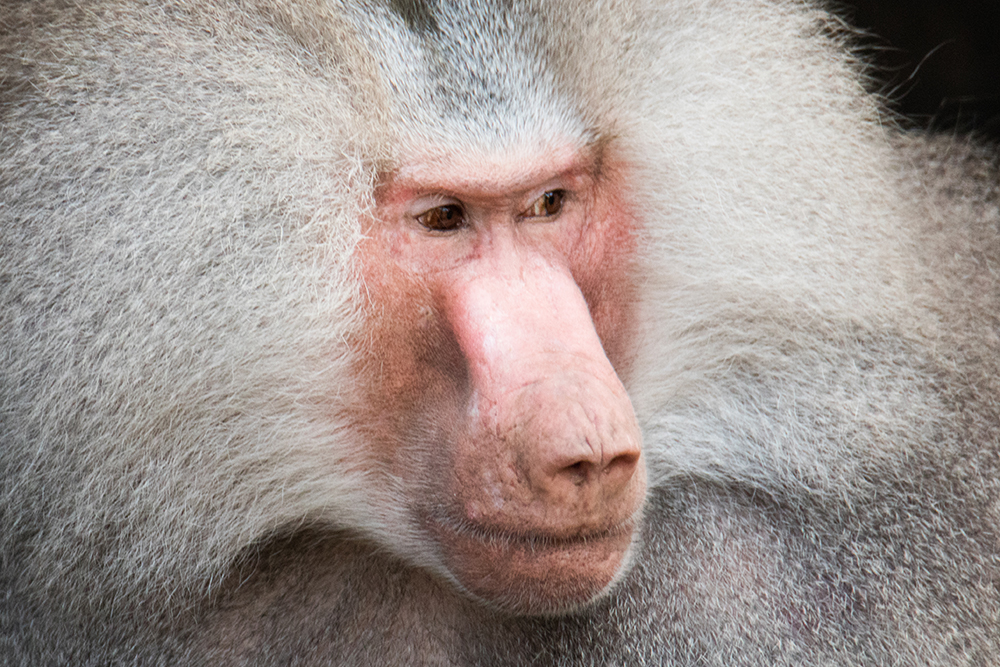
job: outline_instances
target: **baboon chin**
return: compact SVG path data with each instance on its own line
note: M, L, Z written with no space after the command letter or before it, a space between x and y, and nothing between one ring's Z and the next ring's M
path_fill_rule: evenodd
M0 461L4 499L0 511L0 645L10 665L350 665L990 665L1000 660L998 504L1000 405L997 161L992 148L900 130L865 86L850 32L838 18L808 3L694 0L690 3L354 0L136 3L100 0L73 6L45 0L0 6Z

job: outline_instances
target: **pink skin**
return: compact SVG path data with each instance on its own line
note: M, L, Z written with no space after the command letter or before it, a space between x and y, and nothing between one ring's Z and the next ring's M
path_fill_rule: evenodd
M413 507L419 524L428 532L449 572L469 592L500 607L523 613L556 613L590 601L610 585L625 567L646 491L640 434L629 399L608 356L625 366L631 329L632 283L629 270L635 226L623 203L620 172L594 150L567 150L477 157L463 162L429 159L415 160L388 179L379 194L379 213L359 254L368 291L381 290L383 309L373 314L373 350L381 365L370 391L379 458L414 489ZM429 230L422 222L425 213L442 206L461 207L461 223L444 231ZM414 423L430 426L445 444L406 448ZM554 190L566 193L556 214L532 215L534 202Z

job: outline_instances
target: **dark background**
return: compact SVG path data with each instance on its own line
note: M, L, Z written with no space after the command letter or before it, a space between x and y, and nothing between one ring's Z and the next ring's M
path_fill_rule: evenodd
M943 131L975 131L1000 141L1000 0L831 0L830 5L853 24L871 33L862 42L866 56L875 64L878 80L873 87L876 91L886 93L895 101L895 108L921 126Z

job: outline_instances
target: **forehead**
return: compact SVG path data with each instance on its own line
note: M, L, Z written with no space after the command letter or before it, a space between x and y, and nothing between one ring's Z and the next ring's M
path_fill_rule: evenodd
M400 140L406 145L441 144L463 147L479 153L494 153L515 146L558 138L562 141L588 143L588 132L549 53L553 47L539 14L510 1L486 2L480 1L378 0L365 4L364 12L354 15L360 32L385 84Z
M528 145L514 146L502 151L487 152L434 150L409 154L402 159L402 166L386 179L394 195L403 196L428 191L460 193L466 196L490 197L510 194L543 186L551 181L553 187L577 189L594 177L599 169L601 147L592 145L578 145L572 142L550 142Z

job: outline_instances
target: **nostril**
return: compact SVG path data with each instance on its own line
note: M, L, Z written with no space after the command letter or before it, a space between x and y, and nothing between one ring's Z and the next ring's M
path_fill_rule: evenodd
M620 454L611 459L603 468L602 471L605 475L618 474L630 474L637 466L640 456L638 453L629 452Z
M564 467L561 472L564 476L576 486L581 486L587 483L588 479L592 476L594 467L593 463L582 460Z
M559 472L577 486L581 486L590 482L597 481L604 483L611 481L624 481L631 477L637 466L640 454L634 453L625 453L615 456L605 464L596 463L586 460L581 460L563 467ZM603 476L599 480L594 478L598 472Z

